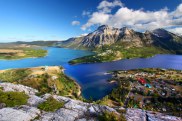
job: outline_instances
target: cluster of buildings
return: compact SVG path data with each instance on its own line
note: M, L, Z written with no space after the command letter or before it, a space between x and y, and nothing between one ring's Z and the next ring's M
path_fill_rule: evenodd
M139 91L140 92L150 92L150 94L154 94L155 93L160 96L163 97L172 97L170 96L177 97L181 97L181 94L175 88L181 87L179 86L175 80L171 80L168 78L167 78L169 73L172 73L178 75L178 73L177 72L173 72L169 71L169 72L165 70L161 70L163 71L158 71L155 73L142 72L136 71L120 71L114 74L115 78L120 79L132 79L134 84L133 85L133 89L135 89ZM178 86L173 86L176 85Z

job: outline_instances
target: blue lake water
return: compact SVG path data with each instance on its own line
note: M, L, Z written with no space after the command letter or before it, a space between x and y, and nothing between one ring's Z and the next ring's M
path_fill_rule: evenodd
M0 69L23 68L30 67L43 66L47 65L48 66L56 66L54 65L62 66L66 69L65 74L76 80L80 85L82 88L82 94L85 98L90 99L90 97L95 100L99 99L108 94L108 93L117 85L113 83L111 84L106 81L111 78L111 75L106 75L105 73L109 71L118 70L138 69L139 68L158 68L173 69L182 70L182 56L178 55L157 55L151 58L141 59L142 58L131 59L127 59L111 62L89 64L69 65L67 62L72 59L83 56L93 54L93 53L88 51L76 50L61 48L56 48L51 47L47 48L48 52L48 56L41 58L30 58L18 60L0 60Z

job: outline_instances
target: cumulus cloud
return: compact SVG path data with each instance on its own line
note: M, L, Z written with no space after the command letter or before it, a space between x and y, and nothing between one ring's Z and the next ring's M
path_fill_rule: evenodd
M102 1L98 6L96 11L92 13L91 14L87 22L83 25L81 26L82 30L86 30L90 28L91 26L95 25L99 25L106 24L111 26L120 28L121 27L126 26L140 31L156 29L157 28L161 28L177 26L181 26L182 24L182 4L181 4L173 11L169 11L168 8L163 8L159 10L155 11L146 11L142 9L138 9L138 10L131 9L125 6L124 6L122 2L118 0L116 0L112 2L104 1ZM115 11L117 12L113 13L111 12L113 8L118 7L120 7Z
M71 23L73 26L80 25L80 22L78 21L72 21Z
M182 27L178 27L176 28L172 28L167 30L169 31L176 34L181 35L182 35Z
M83 31L84 30L85 30L89 27L96 24L102 24L100 25L105 24L106 24L109 18L109 15L104 13L98 12L94 12L91 16L91 17L86 24L85 24L81 27Z
M180 4L176 9L175 11L171 13L174 17L182 17L182 4Z
M123 7L119 9L114 15L110 15L110 19L109 19L107 24L108 24L115 27L119 27L126 26L133 27L137 29L145 29L146 27L146 26L150 29L158 28L159 27L164 26L170 23L170 21L168 21L168 13L167 11L163 9L163 10L153 12L149 11L146 12L142 10L138 10L128 9L127 7Z
M123 5L124 4L120 1L118 0L112 1L114 2L109 2L105 0L103 1L98 5L97 9L102 12L106 13L110 13L112 9L113 8L117 6L122 7Z

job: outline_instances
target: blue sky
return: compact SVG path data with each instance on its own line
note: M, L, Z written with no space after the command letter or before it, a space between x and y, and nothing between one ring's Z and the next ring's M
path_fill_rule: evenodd
M126 26L130 27L139 31L144 31L144 28L150 29L154 29L158 27L171 29L170 30L178 33L181 29L182 18L182 5L180 6L182 2L181 0L109 0L105 1L101 0L0 0L0 42L17 41L47 40L63 40L72 37L78 36L92 31L102 24L107 24L114 27L119 27ZM165 22L161 21L163 20L168 20Z

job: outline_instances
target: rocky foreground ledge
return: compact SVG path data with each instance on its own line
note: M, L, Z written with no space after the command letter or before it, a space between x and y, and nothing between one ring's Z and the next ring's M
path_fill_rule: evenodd
M128 121L181 121L182 119L182 118L173 116L165 115L160 113L148 111L146 111L139 109L135 109L131 108L125 109L122 107L111 108L107 106L104 106L90 103L86 103L81 101L75 100L65 97L56 95L46 94L40 97L36 96L37 90L22 85L18 85L10 83L0 83L0 87L3 88L4 93L5 92L10 91L19 92L23 92L29 96L28 102L27 105L24 105L17 107L12 108L8 107L1 107L0 112L0 121L98 121L97 117L106 111L109 112L114 112L119 115L119 111L124 110L126 110L126 113L124 115ZM61 108L53 112L48 112L42 111L37 108L37 105L45 101L50 97L51 96L58 101L63 102L64 102L64 106Z

